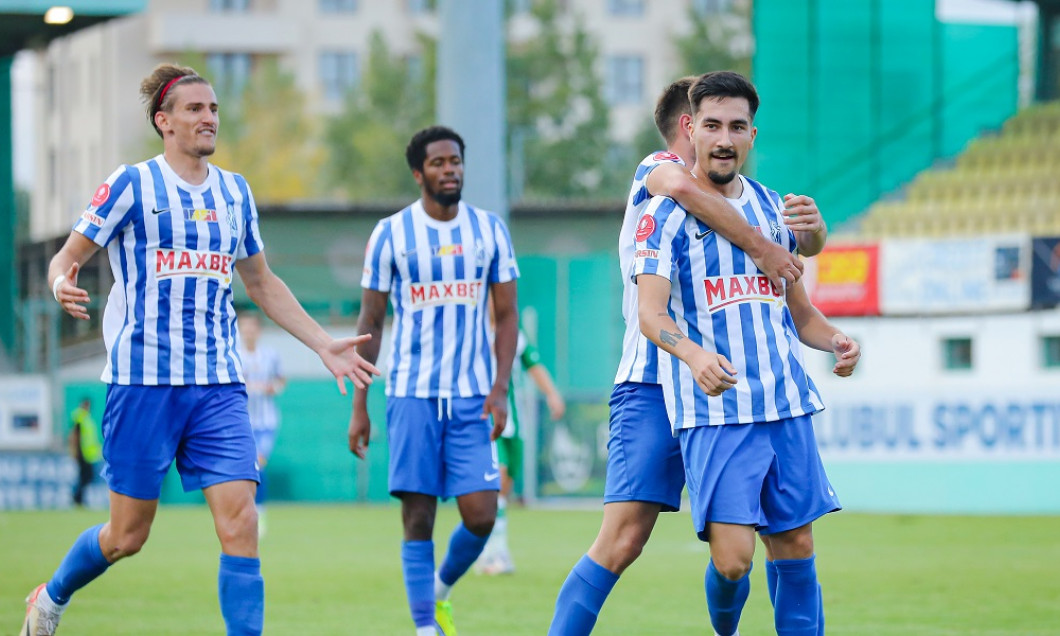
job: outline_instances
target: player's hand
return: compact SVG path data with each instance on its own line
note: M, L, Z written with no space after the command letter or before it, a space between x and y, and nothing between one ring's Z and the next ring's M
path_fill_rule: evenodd
M784 196L784 202L785 208L784 213L786 226L793 231L815 233L825 228L824 220L813 198L805 195L797 195L790 193Z
M370 439L371 427L370 419L366 409L354 407L348 429L348 443L350 451L356 456L362 460L366 458L367 451Z
M331 341L325 349L321 351L319 355L327 368L336 377L340 393L345 396L347 392L345 379L349 378L357 388L366 389L372 382L372 376L382 374L377 368L359 355L355 350L355 346L371 340L371 334L363 334L354 337L337 339Z
M715 353L701 350L688 361L688 365L698 386L710 396L719 396L725 391L733 387L737 382L736 376L738 372L725 356Z
M861 352L860 346L856 341L841 333L836 333L831 340L831 345L837 361L833 369L834 374L841 377L849 377L860 360Z
M77 280L79 272L79 263L74 262L64 275L65 279L58 287L56 291L56 298L64 310L76 319L89 320L86 305L90 302L90 298L86 290L77 287Z
M550 415L551 421L557 421L563 418L566 409L566 405L561 395L557 393L552 395L548 396L546 400Z
M776 289L783 290L786 284L793 284L801 278L803 271L803 265L800 259L781 245L768 240L763 240L764 250L757 258L752 257L757 267L771 282Z
M490 439L494 441L499 438L505 427L507 422L508 410L508 390L506 386L495 384L485 399L481 419L488 420L492 415L493 421L493 427L491 433Z

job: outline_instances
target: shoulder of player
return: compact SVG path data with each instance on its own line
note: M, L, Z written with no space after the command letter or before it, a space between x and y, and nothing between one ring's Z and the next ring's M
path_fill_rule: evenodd
M741 174L740 176L748 187L761 198L763 197L782 207L781 198L778 192L751 178Z

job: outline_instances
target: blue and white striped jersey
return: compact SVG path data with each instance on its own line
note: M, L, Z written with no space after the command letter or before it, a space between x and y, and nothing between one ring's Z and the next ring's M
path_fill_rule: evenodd
M235 261L254 255L263 249L255 204L245 178L210 165L208 177L202 184L192 185L179 178L161 155L142 163L120 166L97 190L91 202L73 228L108 251L115 282L108 297L102 329L109 358L101 379L108 383L126 385L196 385L242 383L241 362L236 349L236 321L231 288Z
M647 177L660 163L673 162L683 166L684 162L675 154L663 150L647 156L637 167L629 195L619 238L619 260L623 285L623 298L622 311L626 326L623 341L622 357L616 374L615 384L626 382L658 383L658 347L641 334L637 306L637 288L631 277L634 252L634 235L638 222L652 197L646 186Z
M377 223L367 246L362 287L388 293L395 313L386 395L393 397L443 398L484 396L490 391L495 377L495 363L490 342L487 303L489 285L517 280L519 273L508 229L499 217L461 202L455 219L444 222L429 217L420 201Z
M663 351L660 357L660 374L669 416L675 430L697 426L765 422L814 413L824 408L821 399L805 368L797 333L782 291L775 288L744 252L683 210L673 199L655 196L638 224L633 275L655 274L671 280L669 312L680 329L704 349L724 355L738 371L736 386L717 397L710 397L695 384L688 366ZM767 237L791 250L795 249L794 234L784 226L781 200L778 194L743 176L742 197L728 201Z
M266 345L258 344L252 352L240 346L239 351L248 398L247 407L252 430L277 430L280 423L280 415L276 403L275 394L269 391L269 386L285 379L280 358L276 350Z

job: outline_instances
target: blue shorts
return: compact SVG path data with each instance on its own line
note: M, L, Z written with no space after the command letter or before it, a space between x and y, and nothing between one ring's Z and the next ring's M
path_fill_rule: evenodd
M779 533L799 528L828 513L842 508L828 480L818 452L810 415L771 422L737 425L704 426L680 430L679 436L695 529L701 540L708 541L707 524L713 522L754 526L763 535Z
M663 512L679 510L685 478L680 443L673 435L667 414L661 385L627 382L615 386L609 402L610 410L608 453L604 503L638 501L661 504Z
M275 444L277 433L277 429L273 428L257 428L251 430L256 448L257 456L267 460L272 454Z
M500 477L496 446L490 439L492 420L482 419L485 397L459 398L403 398L387 397L387 427L389 450L388 484L390 493L395 496L408 492L446 498L457 497L474 492L500 489Z
M163 480L175 458L184 491L202 489L220 483L237 480L259 481L256 453L247 410L247 395L243 384L175 386L112 385L108 386L102 425L104 468L103 474L111 491L137 499L152 500L159 498Z

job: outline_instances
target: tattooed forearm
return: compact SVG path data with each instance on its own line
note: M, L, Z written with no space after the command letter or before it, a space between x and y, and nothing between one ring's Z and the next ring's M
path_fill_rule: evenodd
M685 338L684 334L677 332L669 332L665 330L660 330L660 341L667 345L674 346L681 340Z

